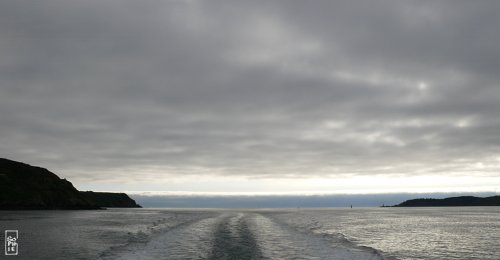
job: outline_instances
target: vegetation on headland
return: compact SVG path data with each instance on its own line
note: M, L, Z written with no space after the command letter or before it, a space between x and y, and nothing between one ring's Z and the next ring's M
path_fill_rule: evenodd
M408 200L399 204L393 207L434 207L457 206L500 206L500 196L493 196L484 198L471 196L460 196L458 197L452 197L441 199L423 198Z
M55 174L44 168L34 166L6 159L0 158L0 209L99 209L105 207L141 207L136 202L123 193L98 193L80 192L67 179L61 179Z
M139 205L125 193L118 193L102 192L84 191L80 191L80 194L89 201L93 202L101 207L112 207L135 208L140 208L141 206Z

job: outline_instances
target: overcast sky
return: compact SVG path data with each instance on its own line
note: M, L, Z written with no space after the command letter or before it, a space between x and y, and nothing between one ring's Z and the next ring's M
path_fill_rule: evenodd
M500 191L500 1L440 0L344 1L217 1L56 0L40 1L0 1L0 157L42 166L73 182L77 188L97 190L218 192L323 192L346 193L445 191Z

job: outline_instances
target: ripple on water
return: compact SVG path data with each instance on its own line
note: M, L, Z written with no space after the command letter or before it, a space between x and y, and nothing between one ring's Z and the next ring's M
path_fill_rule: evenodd
M215 217L208 217L201 220L174 228L156 236L144 243L136 242L106 255L103 259L213 259L222 260L237 259L241 260L252 259L381 259L380 256L371 251L360 248L350 248L340 244L335 244L321 236L300 232L283 224L278 223L270 218L257 213L246 212L242 213L231 213L227 212Z
M340 244L333 244L324 238L313 234L303 233L276 222L271 219L260 214L254 214L249 217L249 225L256 236L256 240L264 258L269 259L374 259L383 259L381 256L371 250L364 250L360 248L350 248Z
M144 238L143 242L139 239L134 242L122 247L113 249L102 256L101 259L207 259L213 246L214 228L218 219L214 217L207 217L194 222L188 222L180 225L168 230L164 230L164 233L157 234L148 239Z
M209 259L219 260L230 259L262 259L262 256L255 240L254 235L249 229L246 217L242 212L237 214L232 214L225 216L223 216L217 224L216 231L214 234L214 242Z

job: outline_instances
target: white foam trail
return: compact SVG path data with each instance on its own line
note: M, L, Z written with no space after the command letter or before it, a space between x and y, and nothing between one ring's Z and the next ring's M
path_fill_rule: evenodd
M163 230L163 233L155 234L142 244L139 240L108 253L103 259L232 259L236 257L240 259L333 259L348 260L352 259L367 260L376 260L383 259L377 252L366 248L351 246L341 241L336 242L314 233L303 232L258 213L247 212L241 213L226 212L215 217L209 216L195 222L182 224L169 230Z
M365 251L359 248L350 248L340 244L334 244L327 240L313 234L302 233L279 224L269 218L259 214L255 214L251 216L249 223L252 230L256 238L259 247L264 257L268 259L330 259L349 260L354 259L365 260L378 260L383 258L374 252L369 251Z
M158 235L154 237L146 243L137 243L131 244L119 251L109 255L108 257L103 257L103 259L120 259L124 260L147 259L204 259L208 258L210 252L213 244L213 234L216 223L216 218L206 218L189 225L178 227Z

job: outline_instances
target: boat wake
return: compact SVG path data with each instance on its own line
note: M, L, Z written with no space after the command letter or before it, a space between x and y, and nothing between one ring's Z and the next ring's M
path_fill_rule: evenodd
M162 229L157 229L151 233L138 235L127 244L119 247L112 248L102 254L100 259L234 259L362 259L385 259L379 252L373 249L354 245L342 237L336 239L312 232L305 232L262 213L250 212L224 212L217 215L207 216L197 220L188 221ZM160 227L166 223L154 223Z

